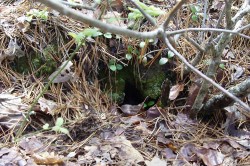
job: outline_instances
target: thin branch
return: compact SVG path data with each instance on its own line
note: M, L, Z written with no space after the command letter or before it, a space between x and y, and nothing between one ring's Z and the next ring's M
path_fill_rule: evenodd
M226 10L225 13L226 18L225 16L226 22L226 29L230 29L228 30L232 29L233 24L231 11L233 10L231 10L232 6L232 0L225 0L225 6Z
M157 25L154 19L141 8L134 0L128 0L132 2L130 3L133 3L135 6L145 17L153 26L156 26Z
M204 111L203 112L207 115L212 115L214 111L216 111L217 110L233 104L234 102L232 99L226 96L224 95L226 94L218 94L220 95L216 95L207 101L203 108ZM229 89L228 91L238 97L243 97L247 96L250 92L250 77L244 81L238 84L237 85L230 88ZM246 116L250 117L250 113L248 112L243 114L248 115Z
M196 42L192 39L190 38L186 35L183 36L188 40L186 41L189 41L194 47L195 45L195 48L199 51L203 53L205 50Z
M68 6L77 8L81 8L94 11L95 10L93 6L94 6L96 5L90 6L85 6L85 5L73 2L71 2L59 0L62 4L68 5Z
M225 12L226 9L225 6L220 14L219 18L216 24L215 28L218 28L221 22ZM211 35L208 40L208 43L212 42L212 41L214 37L215 32L211 32Z
M182 5L188 1L186 0L180 0L182 1L178 2L168 14L168 16L164 23L163 22L163 26L162 24L164 30L166 30L168 25L170 21L170 19L171 21L174 15L177 11L180 7L181 8Z
M209 0L205 0L204 8L203 15L202 26L200 27L205 28L205 26L207 15L208 1ZM204 32L202 33L201 34L200 42L202 42L204 37Z
M196 98L191 110L192 110L191 114L190 115L191 117L195 117L199 111L200 111L203 106L203 102L204 102L206 96L207 96L209 89L211 86L208 81L205 80L203 81L198 94L196 97ZM212 59L210 59L210 63L208 68L206 74L207 77L212 78L214 79L219 63L220 65L221 59L221 53L218 54L218 51L215 50L214 45L210 44L210 46L207 46L209 51L205 51L210 55L211 55Z
M100 29L105 32L109 32L114 34L118 34L130 37L145 39L153 39L157 37L158 37L159 29L153 30L155 31L145 32L139 32L131 30L117 26L109 24L107 24L95 19L81 13L81 12L71 9L64 5L59 3L58 1L50 0L36 0L44 4L49 7L50 7L71 18L82 22L94 27L96 27Z
M173 53L187 66L195 73L201 77L205 80L209 82L221 91L227 96L236 102L237 102L241 105L248 111L250 112L250 107L234 95L229 92L218 84L213 80L205 75L193 66L190 64L188 62L178 51L174 49L174 48L171 44L169 40L163 32L161 32L162 36L164 36L164 38L163 39L166 44Z
M179 30L171 31L167 31L166 34L169 35L173 35L180 34L192 31L202 31L221 32L235 34L247 39L250 39L250 36L245 35L241 33L238 32L240 31L232 30L223 29L211 28L188 28Z
M245 29L250 28L250 24L246 25L236 30L238 32L243 31Z
M233 22L235 23L241 19L247 14L250 12L250 4L249 0L245 0L240 9L232 19Z

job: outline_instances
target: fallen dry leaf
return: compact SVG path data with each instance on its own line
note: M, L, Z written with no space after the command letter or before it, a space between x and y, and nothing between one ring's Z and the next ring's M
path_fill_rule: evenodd
M40 105L41 111L49 114L54 115L54 114L55 109L56 111L57 105L54 101L48 100L47 99L40 97L42 98L39 98L38 102Z
M74 73L74 72L71 71L71 68L73 64L70 60L68 63L65 67L60 73L59 75L56 76L57 73L60 71L67 62L68 61L64 61L58 69L49 76L49 80L52 80L55 76L57 77L53 80L53 83L60 83L70 81L74 81L76 77Z
M64 163L63 158L62 156L57 155L53 152L49 153L50 152L45 152L43 153L37 154L33 154L32 157L34 160L36 164L41 165L41 164L44 165L53 165L58 164L60 165Z
M209 149L201 148L203 149L199 149L196 151L197 156L200 157L207 166L215 166L221 164L222 164L222 163L224 159L225 155L224 156L221 152Z
M175 100L181 91L183 91L184 88L184 84L179 84L172 86L170 90L169 99L171 100Z
M159 158L160 157L155 156L151 161L145 161L145 162L147 166L166 166L167 165L166 161Z
M38 151L44 146L43 143L34 136L35 137L28 138L24 138L20 141L19 146L24 149L26 153L31 154L37 151Z
M22 117L22 113L26 110L27 110L28 106L26 104L22 103L22 101L21 97L15 96L11 94L7 93L3 93L1 94L0 95L0 111L1 109L0 116L0 125L6 126L6 127L10 129L18 125L18 123Z

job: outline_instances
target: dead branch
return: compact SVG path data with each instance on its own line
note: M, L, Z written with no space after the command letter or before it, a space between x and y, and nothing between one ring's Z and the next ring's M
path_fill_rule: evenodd
M234 102L233 100L224 94L218 94L220 95L216 95L207 101L202 109L202 112L207 115L211 115L216 111L225 107L232 105ZM232 87L228 90L229 92L240 98L247 96L250 92L250 76L249 78L242 82ZM248 112L248 117L250 117L250 112Z

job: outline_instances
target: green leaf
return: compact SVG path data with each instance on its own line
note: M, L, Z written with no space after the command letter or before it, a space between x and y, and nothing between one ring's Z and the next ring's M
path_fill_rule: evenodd
M142 62L144 65L147 63L147 57L143 57Z
M131 60L132 59L132 55L130 54L126 54L125 56L127 60Z
M139 46L141 47L139 48L143 48L145 46L145 42L140 42Z
M82 33L84 32L76 33L78 34L71 32L69 32L69 35L74 39L75 39L76 44L78 44L79 45L85 37L86 36Z
M111 65L109 66L110 70L115 71L117 70L116 65Z
M33 18L33 16L26 16L25 20L26 18L26 21L31 22Z
M168 62L168 58L161 58L159 61L159 65L163 65L167 63Z
M154 105L156 103L154 101L150 101L147 103L147 107L148 105L149 107Z
M175 55L172 51L168 51L168 57L169 59L173 57Z
M225 65L222 63L218 65L220 66L219 67L224 70L225 69Z
M95 3L100 4L101 2L101 0L94 0Z
M130 44L127 48L128 53L132 53L134 49L133 48Z
M198 16L195 14L194 13L191 17L193 21L198 21Z
M108 32L109 33L105 33L104 36L104 37L109 39L112 38L112 34Z
M72 32L67 33L73 38L75 39L77 36L77 34Z
M43 129L45 130L48 130L49 128L49 124L47 123L43 125Z
M123 68L124 67L120 64L117 64L116 67L117 70L122 70Z
M69 134L69 130L63 127L60 127L59 130L60 132L68 135Z
M55 125L55 126L59 126L59 127L63 125L64 121L63 118L59 117L60 118L57 118Z
M86 36L89 37L96 37L102 35L102 33L98 30L100 29L94 28L85 28L82 33Z
M195 14L200 11L200 10L199 6L195 5L191 5L190 8L192 13Z
M53 131L58 132L59 131L61 127L59 126L54 126L52 129Z
M150 39L148 40L150 43L154 42L154 39Z
M114 65L116 63L115 59L110 59L109 61L109 65Z

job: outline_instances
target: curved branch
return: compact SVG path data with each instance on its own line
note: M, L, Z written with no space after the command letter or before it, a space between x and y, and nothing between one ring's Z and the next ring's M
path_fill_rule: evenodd
M205 115L212 115L214 111L216 111L217 110L233 104L235 102L230 98L228 97L224 94L218 94L220 95L216 95L207 101L203 108L204 111L203 112L207 114ZM229 89L228 91L238 97L243 97L247 96L250 92L250 76L249 78L242 82L238 84L237 85L230 88ZM250 113L246 114L244 115L246 115L249 117L250 117Z
M149 32L139 32L116 26L104 23L100 21L83 14L81 12L71 9L64 5L59 3L59 1L51 0L36 0L46 5L47 6L52 8L69 17L87 24L98 28L105 32L109 32L111 33L118 34L130 37L145 39L153 39L157 37L159 32L159 29Z
M242 37L250 40L250 36L245 35L241 33L239 33L239 30L229 30L225 29L209 28L188 28L179 30L171 31L167 31L166 34L169 35L173 35L180 34L192 31L198 31L196 32L203 31L210 31L221 32L234 34L238 35Z
M86 6L82 4L71 2L59 0L60 1L62 2L60 3L67 5L71 7L80 8L81 8L94 11L95 10L94 7L90 6ZM93 6L95 6L94 4Z
M205 80L207 81L224 93L227 96L236 102L237 102L248 111L250 112L250 107L234 95L229 92L221 86L218 84L213 80L205 75L189 63L188 62L178 51L174 49L174 48L171 44L169 40L166 36L166 35L162 30L161 34L165 37L163 39L166 44L173 53L187 66L195 73Z

